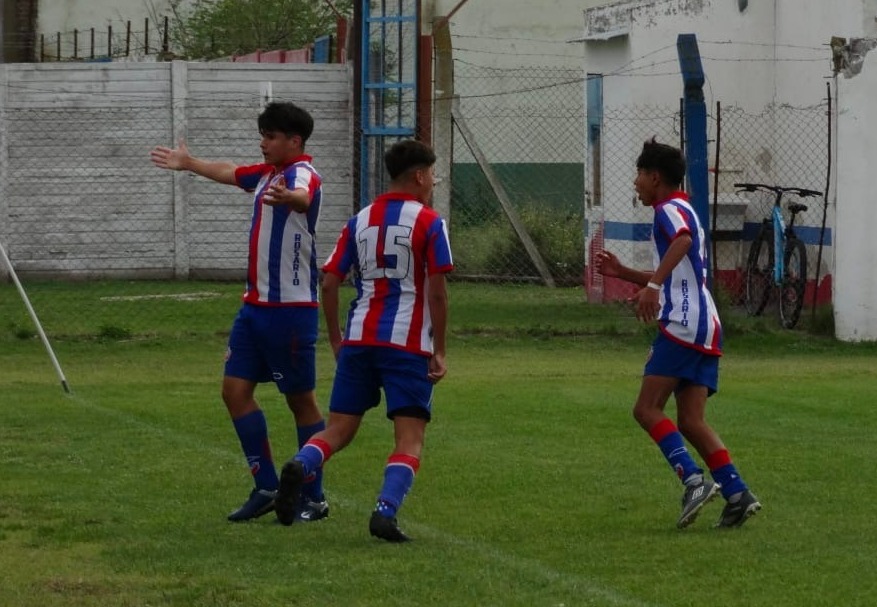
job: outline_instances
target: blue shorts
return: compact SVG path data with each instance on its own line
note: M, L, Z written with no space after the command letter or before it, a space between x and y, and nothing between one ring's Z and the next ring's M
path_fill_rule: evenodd
M236 317L229 337L225 366L225 375L261 383L273 380L282 394L296 394L314 390L316 381L315 362L315 347L318 324L318 308L307 306L295 306L273 307L244 304Z
M431 417L433 385L428 379L428 357L388 347L366 346L345 346L340 349L329 407L331 412L360 416L380 403L382 388L386 398L387 417L392 419L397 412L404 409L415 409L416 415L428 421Z
M663 333L659 333L651 346L644 371L644 376L660 376L677 378L681 381L675 390L676 392L690 385L698 385L707 387L710 396L717 391L718 379L719 356L706 354L693 348L684 346L666 337Z

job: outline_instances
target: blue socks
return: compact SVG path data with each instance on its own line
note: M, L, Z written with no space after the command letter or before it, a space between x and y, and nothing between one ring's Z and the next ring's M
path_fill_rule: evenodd
M376 509L383 517L394 518L412 485L420 463L418 458L410 455L394 453L388 459L384 474L384 482L377 502Z
M723 449L712 454L706 458L706 463L715 481L721 485L721 491L724 498L726 499L739 494L747 490L747 486L740 476L732 462L729 454L727 450Z
M657 444L666 459L681 481L685 482L696 474L702 479L703 470L698 466L689 453L684 443L684 439L673 422L668 418L664 418L649 430L649 434Z
M303 459L296 457L305 464L306 480L302 488L302 492L304 496L312 501L323 501L324 497L322 482L323 473L322 468L323 458L321 453L319 464L315 464L315 462L307 462ZM312 436L325 429L325 420L309 426L297 426L298 445L301 453L308 441Z
M260 409L232 421L257 488L265 490L275 490L279 484L268 438L267 424L264 414Z

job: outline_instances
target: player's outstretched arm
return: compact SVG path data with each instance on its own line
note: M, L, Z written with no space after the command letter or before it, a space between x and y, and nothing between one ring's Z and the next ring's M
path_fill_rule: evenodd
M152 163L157 167L170 170L186 170L217 182L229 185L236 185L235 172L237 165L227 161L210 161L197 158L190 154L185 142L181 140L176 148L170 148L163 146L157 146L151 151L150 156Z

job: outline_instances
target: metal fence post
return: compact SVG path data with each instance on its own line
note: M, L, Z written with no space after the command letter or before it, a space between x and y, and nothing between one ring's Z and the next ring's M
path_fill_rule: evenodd
M6 110L8 86L8 66L0 63L0 102L0 242L8 242L9 234L9 208L7 192L7 185L9 181L7 122L7 114ZM0 265L0 280L7 281L11 276L4 265Z
M705 79L695 34L680 34L677 39L677 50L684 84L685 114L685 130L687 134L686 156L690 201L699 219L704 232L704 249L709 252L711 248L709 229L708 168L707 155L706 112L703 90ZM712 287L712 265L707 263L708 285Z
M174 260L174 276L179 279L185 279L189 277L190 266L189 249L188 208L187 185L190 179L189 175L182 171L174 171L173 176ZM188 97L188 64L184 61L176 60L170 62L171 82L172 146L187 138L187 112L186 101Z

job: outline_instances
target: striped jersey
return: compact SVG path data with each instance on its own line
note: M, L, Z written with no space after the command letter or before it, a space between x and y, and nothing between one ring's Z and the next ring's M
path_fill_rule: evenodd
M243 302L266 306L318 306L318 273L315 240L315 234L319 217L322 194L322 180L311 164L312 158L304 154L294 159L280 169L268 164L258 164L238 167L234 173L237 186L254 193L252 221L250 231L246 290L243 296ZM262 195L267 187L283 175L289 190L303 188L309 192L310 204L305 212L296 212L284 205L273 206L262 203Z
M682 192L675 192L669 199L655 205L652 238L654 245L654 263L656 269L675 238L683 234L691 235L692 243L686 255L676 266L661 286L660 295L661 308L658 321L661 331L670 339L708 354L721 355L722 331L717 309L707 286L707 259L703 229L694 210L688 201L688 196Z
M343 344L393 347L414 353L429 356L433 353L432 326L428 303L428 277L437 273L447 273L454 269L446 224L437 212L414 199L410 194L389 193L378 197L374 202L348 221L341 233L334 249L322 269L343 278L352 270L357 293L348 313Z

